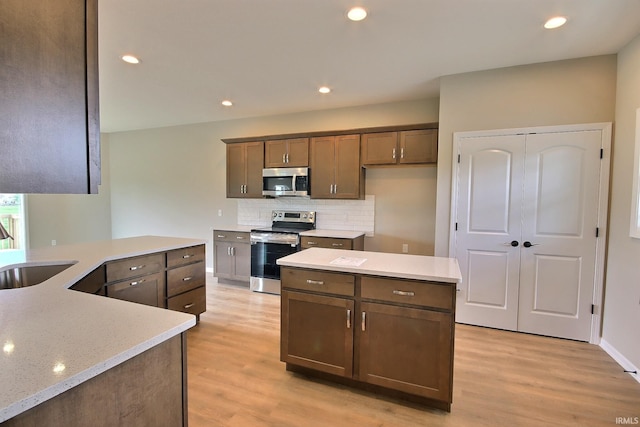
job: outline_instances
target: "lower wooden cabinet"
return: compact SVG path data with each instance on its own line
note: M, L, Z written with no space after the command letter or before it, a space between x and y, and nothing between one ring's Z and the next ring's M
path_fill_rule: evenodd
M248 283L250 281L251 269L251 263L250 259L251 253L250 236L250 232L243 232L220 230L214 230L214 274L219 279L225 279L244 282Z
M73 285L70 289L109 297L193 314L199 317L206 309L205 245L198 245L169 251L111 261L102 265Z
M281 271L282 288L281 301L281 361L286 362L289 370L326 374L349 385L365 388L373 387L376 392L394 394L449 411L452 400L455 288L452 284L345 274L329 273L323 271L284 267ZM354 286L348 288L349 279Z

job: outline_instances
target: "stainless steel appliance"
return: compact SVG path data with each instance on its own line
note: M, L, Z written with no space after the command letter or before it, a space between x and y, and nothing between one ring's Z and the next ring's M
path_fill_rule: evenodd
M300 251L300 232L315 229L316 216L314 211L289 211L273 210L272 215L272 227L252 230L250 234L251 250L251 268L250 287L251 291L280 294L280 266L276 264L276 260L282 257Z
M279 197L284 196L309 196L310 181L309 180L309 168L303 167L298 168L267 168L263 169L263 196Z

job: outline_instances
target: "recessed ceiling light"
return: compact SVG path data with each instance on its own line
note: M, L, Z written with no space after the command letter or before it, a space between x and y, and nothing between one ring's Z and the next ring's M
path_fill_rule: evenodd
M546 21L545 25L544 23L544 28L549 29L554 29L560 27L566 23L567 22L567 18L562 16L555 16L557 17L553 17Z
M227 107L234 105L233 104L230 100L224 100L220 103L224 106L228 106Z
M120 58L124 61L131 64L137 64L140 62L138 58L132 55L125 55Z
M318 91L323 94L327 94L331 92L331 89L329 87L325 86L318 88Z
M360 21L366 18L367 14L367 12L364 8L360 7L353 7L348 11L347 16L350 20L355 21Z

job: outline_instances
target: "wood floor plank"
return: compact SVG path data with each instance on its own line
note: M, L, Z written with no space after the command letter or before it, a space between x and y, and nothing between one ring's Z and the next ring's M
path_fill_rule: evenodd
M280 300L278 296L251 292L245 287L219 283L209 274L207 280L207 311L201 315L199 324L188 332L188 386L190 427L237 426L265 427L444 426L616 426L616 417L640 417L640 384L623 372L622 368L597 346L584 343L458 324L456 328L454 367L453 405L450 413L388 398L382 398L365 392L287 372L279 357Z

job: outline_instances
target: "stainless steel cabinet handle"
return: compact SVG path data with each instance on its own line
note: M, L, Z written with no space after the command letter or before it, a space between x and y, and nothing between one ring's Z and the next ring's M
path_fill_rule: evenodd
M231 256L231 247L227 247L227 255L230 256Z
M351 310L349 309L347 309L347 313L346 314L347 318L346 321L346 325L347 329L350 329L351 327Z
M192 280L194 278L191 276L187 276L189 277L185 277L181 280L184 282Z
M366 331L366 312L363 311L362 313L361 324L361 329L362 331Z
M184 309L188 309L194 306L196 304L192 303L190 303L183 306Z
M217 234L216 237L220 238L224 238L227 236L225 235Z
M187 259L193 256L194 255L188 254L184 255L183 256L182 258L184 259Z
M404 148L401 148L401 154L400 158L403 159L404 157Z
M396 159L396 148L393 148L392 151L392 159Z
M337 247L342 247L343 245L343 243L332 243L332 246Z
M282 157L282 163L286 163L286 154L283 154Z
M231 255L234 256L236 255L235 247L231 247Z
M313 241L308 241L307 244L311 246L319 244L317 242Z
M241 240L245 239L245 237L243 236L236 236L236 239Z
M130 286L135 286L140 284L146 281L146 279L142 279L137 281L131 282L130 281Z
M145 268L145 265L138 265L140 266L136 266L130 267L130 271L134 271Z
M289 163L289 155L287 152L286 157L286 163Z
M324 283L324 281L320 281L308 279L306 281L307 284L318 285L323 285Z
M398 290L394 290L393 293L394 295L405 296L415 296L415 293L412 291L406 291Z

